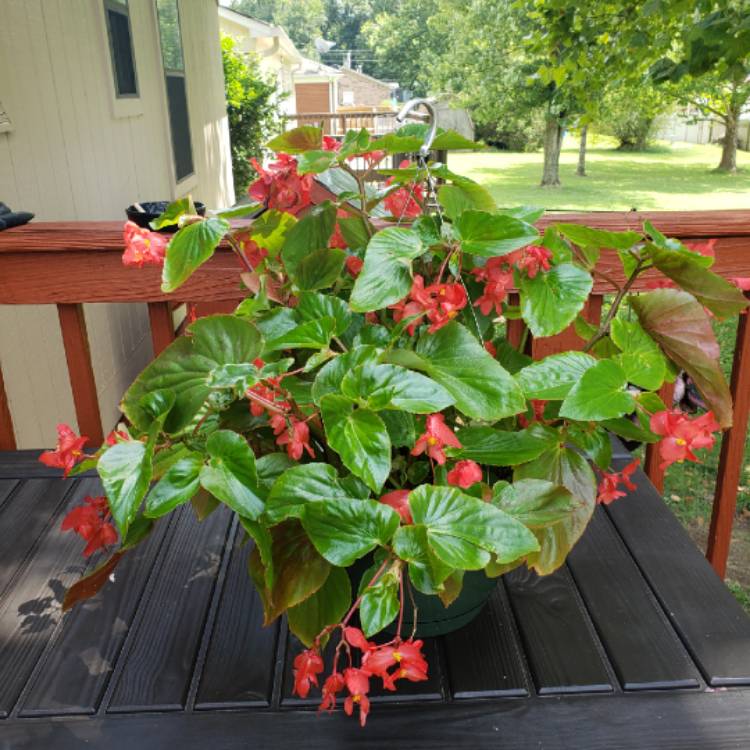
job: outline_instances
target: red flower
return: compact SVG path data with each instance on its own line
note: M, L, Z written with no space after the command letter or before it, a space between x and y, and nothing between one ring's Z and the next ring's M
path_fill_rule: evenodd
M344 672L344 678L346 686L350 694L345 700L344 705L344 710L346 714L351 716L353 712L355 703L359 705L359 715L361 727L365 726L370 704L367 695L369 691L369 677L367 673L360 669L352 668L347 668Z
M308 424L290 415L274 414L270 421L271 425L276 436L276 443L280 446L286 446L287 455L294 460L300 460L304 450L314 459L315 455L309 441L310 437Z
M385 688L392 691L396 689L395 683L396 679L407 679L413 682L428 680L428 665L421 650L423 644L422 640L414 641L410 640L390 645L386 644L370 650L363 655L362 662L362 670L372 676L381 677ZM396 666L395 671L389 672L392 666Z
M443 448L447 446L458 448L462 447L452 430L444 422L444 416L439 413L427 415L426 422L426 430L417 440L411 454L416 456L426 452L429 457L440 465L445 464L446 458Z
M287 212L295 215L311 203L310 193L313 180L312 174L299 175L297 171L297 163L295 158L283 153L279 153L277 161L269 164L267 168L262 167L254 158L250 161L260 176L248 187L248 195L255 200L264 203L267 207Z
M460 310L464 308L467 303L467 296L463 285L458 283L444 284L433 284L425 288L422 276L416 274L408 297L390 307L394 312L394 320L398 322L405 318L420 315L407 328L408 334L413 335L416 327L425 314L432 325L428 329L428 333L434 333L455 318Z
M384 200L384 204L393 216L400 219L404 217L414 218L420 215L422 211L420 203L424 201L424 192L422 186L417 183L412 183L398 188L388 194ZM400 170L410 166L410 162L404 159L399 166ZM395 179L392 175L386 182L386 186L392 185Z
M484 347L487 352L493 357L497 357L497 350L494 343L490 340L484 342Z
M294 685L293 692L301 698L306 698L309 692L310 684L318 686L318 680L317 675L321 673L324 669L324 665L323 660L316 650L309 649L302 652L296 656L293 664L294 670Z
M552 257L552 253L548 249L541 246L532 245L524 248L522 258L516 262L516 267L520 270L524 270L529 278L534 278L540 269L547 272L551 267L549 262Z
M513 285L513 272L512 267L513 257L517 254L513 253L502 257L490 258L484 266L476 268L471 271L477 280L485 282L485 287L482 295L473 304L481 309L482 314L489 315L493 309L498 316L502 313L502 304L507 297L508 291Z
M623 483L628 490L635 490L636 486L630 479L630 477L640 464L640 459L635 459L618 473L602 472L602 477L598 488L597 503L609 505L614 500L627 494L617 489L619 484Z
M455 466L447 475L447 482L452 485L465 489L482 480L482 471L480 466L475 462L471 460L460 460Z
M696 462L698 459L692 451L703 448L711 448L716 440L712 433L721 430L711 411L691 421L686 415L678 410L666 410L652 415L650 421L650 427L653 433L664 437L659 444L660 455L664 460L661 465L662 469L674 463L688 460Z
M322 136L322 150L327 151L337 152L340 148L341 144L336 138L326 135Z
M717 239L713 238L704 242L688 242L684 243L685 247L694 252L709 257L715 257L715 247Z
M338 221L336 221L333 233L328 243L329 248L347 249L348 245L342 233L340 225ZM347 212L342 210L337 210L337 218L347 218Z
M235 234L234 237L238 244L243 254L254 269L268 256L268 252L266 248L260 247L251 237L250 230L244 230Z
M351 155L347 157L348 162L361 157L365 162L366 169L369 170L375 166L386 156L386 152L381 150L372 150L374 151L369 151Z
M77 436L67 424L57 424L58 442L54 451L43 451L38 460L49 467L63 469L63 476L67 477L74 466L85 458L82 448L90 440L86 436Z
M83 553L87 558L96 551L117 542L118 537L115 528L107 521L111 517L107 497L84 497L84 504L74 507L64 518L61 525L63 531L72 530L88 542Z
M742 291L750 291L750 277L734 277L729 280Z
M326 680L322 689L322 700L319 706L319 711L325 711L332 712L336 706L336 696L345 686L345 680L342 674L334 671Z
M162 265L169 240L167 236L140 227L133 222L129 221L124 224L123 237L125 245L125 250L122 257L123 264L127 266L135 266L140 268L144 265Z
M119 430L112 430L107 436L105 440L106 445L113 446L119 442L125 440L129 440L129 435L125 431Z
M409 490L394 490L380 497L379 502L387 505L396 510L405 524L412 524L413 520L411 514L410 507L408 502Z
M353 255L348 255L345 261L345 266L347 271L352 278L356 278L361 271L364 264L364 261L358 257Z
M344 635L347 642L352 646L366 652L377 647L375 645L367 640L361 630L355 627L349 626L344 628Z

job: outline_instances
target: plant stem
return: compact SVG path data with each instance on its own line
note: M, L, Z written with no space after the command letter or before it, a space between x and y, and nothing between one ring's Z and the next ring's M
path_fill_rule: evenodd
M250 273L254 273L254 269L247 259L239 246L234 238L230 234L226 234L226 238L235 253L245 268L246 271Z

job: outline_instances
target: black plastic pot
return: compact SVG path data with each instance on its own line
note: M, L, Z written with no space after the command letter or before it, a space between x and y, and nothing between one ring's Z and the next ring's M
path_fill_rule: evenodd
M138 203L145 210L142 212L138 211L133 204L126 209L126 214L128 219L143 228L150 229L149 223L156 219L167 207L171 201L148 201ZM194 203L198 215L205 216L206 207L204 203L198 202ZM167 232L172 232L176 231L176 226L170 226L158 231Z

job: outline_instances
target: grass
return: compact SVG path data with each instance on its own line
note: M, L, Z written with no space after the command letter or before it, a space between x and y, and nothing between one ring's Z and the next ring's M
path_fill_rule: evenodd
M487 187L500 206L532 205L552 210L705 210L750 207L750 152L738 151L739 173L732 175L713 172L720 159L720 147L713 145L698 145L682 143L656 145L644 153L619 152L613 146L613 140L599 137L588 150L586 178L575 175L578 154L576 140L567 136L562 153L560 170L562 186L558 188L543 188L539 186L542 168L542 152L523 153L506 152L453 153L447 161L453 171L471 178Z

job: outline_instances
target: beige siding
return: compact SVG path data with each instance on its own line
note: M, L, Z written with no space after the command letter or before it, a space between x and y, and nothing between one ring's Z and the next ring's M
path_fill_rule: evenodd
M164 84L153 0L129 0L140 100L126 117L114 98L102 0L0 0L0 100L12 123L12 130L0 133L0 199L13 207L33 211L38 220L121 219L124 207L136 199L149 200L173 197L188 190L211 206L230 206L234 201L219 46L218 15L215 0L180 0L180 7L196 176L177 187L174 183ZM0 356L19 447L37 447L52 444L56 421L75 422L56 310L51 307L0 307ZM87 305L86 315L105 430L116 422L117 404L125 387L151 355L147 312L143 305Z

